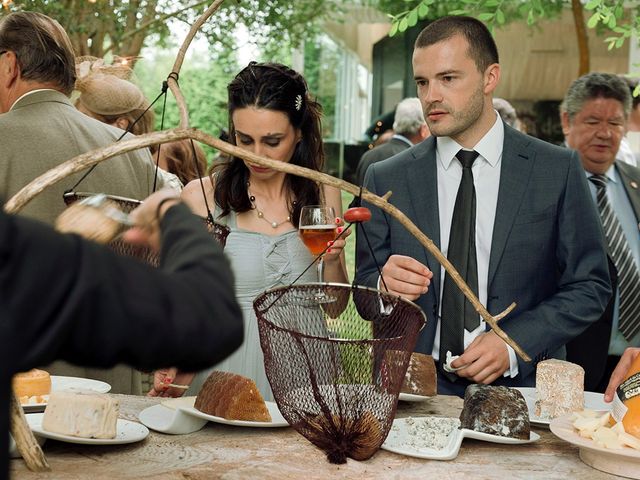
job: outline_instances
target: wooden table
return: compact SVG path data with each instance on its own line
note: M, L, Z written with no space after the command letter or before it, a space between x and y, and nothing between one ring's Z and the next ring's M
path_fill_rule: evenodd
M210 423L200 431L186 435L167 435L152 431L144 441L135 444L112 446L89 446L47 440L43 448L53 471L37 474L28 471L21 459L10 461L11 479L183 479L198 480L222 478L227 479L322 479L345 478L362 480L369 479L494 479L598 479L621 478L592 469L579 459L577 447L558 439L546 428L535 428L542 438L536 443L511 446L464 439L457 459L449 461L429 461L403 456L380 450L369 461L360 462L349 459L345 465L330 465L323 453L291 428L243 428ZM457 397L439 396L422 403L400 403L397 417L423 415L458 416L463 402ZM155 398L115 395L120 401L122 418L136 421L138 412L158 402Z

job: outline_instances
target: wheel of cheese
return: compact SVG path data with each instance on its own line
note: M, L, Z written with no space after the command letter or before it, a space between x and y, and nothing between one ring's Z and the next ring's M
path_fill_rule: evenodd
M49 373L45 371L37 369L34 369L27 372L16 374L13 378L12 386L17 397L28 397L46 395L50 394L51 390L51 378Z

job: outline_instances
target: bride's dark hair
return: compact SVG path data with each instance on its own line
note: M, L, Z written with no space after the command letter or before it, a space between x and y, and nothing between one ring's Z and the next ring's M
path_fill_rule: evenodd
M324 167L324 156L321 129L321 106L309 96L306 80L298 73L282 64L250 62L248 66L241 70L228 86L229 142L235 144L235 130L232 119L233 112L237 109L251 107L284 112L293 126L301 132L301 140L297 143L290 163L319 171ZM215 189L214 198L221 211L222 216L229 214L232 210L239 213L251 210L251 205L247 191L249 172L242 159L235 157L213 168L215 176ZM287 174L285 180L291 222L297 227L301 206L321 203L317 184L305 178Z

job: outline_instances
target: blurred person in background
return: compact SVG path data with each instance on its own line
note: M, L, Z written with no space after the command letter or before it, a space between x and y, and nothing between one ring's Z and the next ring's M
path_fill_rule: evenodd
M631 95L631 109L628 117L627 126L627 132L621 141L619 149L616 155L616 160L620 160L634 166L638 166L638 157L640 154L640 96L634 95L635 90L638 84L638 79L624 76L620 76L628 85Z
M358 164L356 172L356 179L357 185L362 185L367 168L372 164L391 157L396 154L399 153L420 142L429 136L429 130L424 118L424 116L420 102L417 97L403 99L396 107L393 125L393 133L390 139L385 142L380 144L363 154Z
M119 67L109 66L99 63L99 67L90 69L84 75L77 78L75 89L80 93L74 104L77 109L90 117L135 135L141 135L154 131L154 125L155 115L141 89L131 81L125 78L131 75L131 71L125 66ZM157 170L157 174L163 184L177 191L181 191L184 184L176 174L168 171L160 164ZM155 146L151 151L156 153L159 147ZM155 154L152 161L157 161ZM80 73L84 68L78 68ZM80 66L86 62L80 62Z
M519 131L522 131L520 123L515 109L507 100L497 97L493 99L493 107L498 113L504 122L511 127Z
M188 139L184 139L166 143L156 146L153 153L154 158L157 158L158 166L162 169L177 176L180 181L185 185L191 181L199 178L205 174L207 167L206 156L204 151L197 142Z

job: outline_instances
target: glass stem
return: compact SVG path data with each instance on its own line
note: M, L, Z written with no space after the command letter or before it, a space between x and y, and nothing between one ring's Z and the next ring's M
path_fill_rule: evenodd
M324 269L324 263L323 258L324 257L320 256L317 261L317 263L318 281L322 283L324 280L323 281Z

